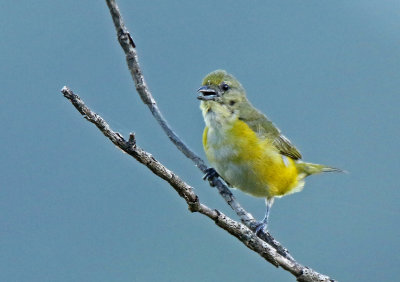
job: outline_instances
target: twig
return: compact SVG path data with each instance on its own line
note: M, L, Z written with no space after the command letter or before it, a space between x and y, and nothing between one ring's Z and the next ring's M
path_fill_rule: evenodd
M197 167L205 174L207 167L204 161L185 144L170 127L159 109L156 102L147 86L139 64L136 50L136 46L131 36L124 23L118 7L115 0L106 0L117 34L118 40L125 53L127 64L138 93L143 102L147 105L151 112L166 134L170 139L183 154L194 162ZM257 222L252 215L241 206L227 186L219 177L213 177L210 181L211 186L216 187L220 194L227 203L234 211L245 225L255 232L257 226ZM272 246L282 255L291 260L295 261L286 248L285 248L267 232L261 231L257 235Z
M174 173L159 162L150 154L137 146L135 136L131 133L127 142L120 133L113 131L104 119L86 106L79 96L76 95L70 90L65 85L61 91L63 94L87 120L96 125L100 131L118 147L128 154L147 167L155 174L169 183L175 190L186 202L191 212L198 212L206 216L215 222L217 226L225 230L234 236L250 249L257 253L276 267L281 267L293 274L297 279L297 281L335 281L330 278L285 257L278 253L276 249L255 235L253 231L243 224L235 221L231 219L219 211L211 209L207 206L201 203L193 188L182 180Z

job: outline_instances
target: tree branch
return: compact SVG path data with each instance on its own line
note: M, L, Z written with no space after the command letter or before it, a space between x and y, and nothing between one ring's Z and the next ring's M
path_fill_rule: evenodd
M154 98L148 88L140 67L136 50L136 46L129 32L124 23L118 7L115 0L106 0L117 34L118 41L125 53L127 64L138 93L142 100L148 107L153 115L164 131L170 139L182 153L194 162L197 167L205 174L207 167L202 159L189 148L175 133L170 127L159 109ZM216 187L223 198L239 217L244 224L253 231L257 228L257 223L253 216L242 207L233 195L225 183L218 177L214 177L209 180L211 186ZM297 263L287 250L267 232L262 231L257 234L262 240L269 244L281 255L290 261Z
M117 34L118 40L126 56L126 61L137 91L144 104L146 104L156 120L169 138L184 155L193 161L200 170L205 174L207 167L204 161L185 144L170 127L158 107L156 102L147 86L142 72L140 67L136 50L136 46L129 32L124 23L118 7L115 0L106 0ZM239 217L244 224L255 232L257 226L257 222L251 214L244 209L236 199L223 180L218 177L213 177L210 181L210 185L217 188L218 192ZM282 255L291 260L295 261L286 248L285 248L267 232L260 230L258 236L273 247Z
M281 267L293 274L297 279L297 281L333 281L328 277L318 273L311 269L302 265L291 259L289 259L278 253L276 249L255 235L255 233L243 224L233 220L219 211L211 208L201 203L193 188L182 180L174 173L159 162L150 154L137 146L134 134L132 132L127 142L119 132L114 132L103 118L87 107L81 99L65 86L61 91L63 94L87 120L96 125L100 131L118 147L125 152L150 169L155 174L169 183L175 190L186 202L191 212L198 212L206 216L215 222L217 226L227 231L238 239L250 249L256 252L266 260L277 267Z
M79 97L66 87L63 87L62 92L85 118L96 125L102 133L121 149L149 168L152 172L169 183L187 203L190 211L203 214L210 218L219 226L237 238L250 249L256 252L275 266L283 268L296 276L298 281L333 281L328 277L317 272L296 262L286 249L269 234L263 232L257 237L254 233L256 222L253 216L242 208L224 182L216 176L210 180L210 185L217 187L220 194L240 218L243 224L236 222L217 210L213 210L201 203L191 187L155 159L148 153L137 146L134 134L126 141L121 134L114 132L102 118L88 108ZM186 146L170 127L162 115L152 95L147 86L138 62L135 44L123 21L118 8L114 0L106 0L117 32L118 40L125 53L127 63L138 93L166 134L182 153L194 162L204 174L207 168L203 160Z

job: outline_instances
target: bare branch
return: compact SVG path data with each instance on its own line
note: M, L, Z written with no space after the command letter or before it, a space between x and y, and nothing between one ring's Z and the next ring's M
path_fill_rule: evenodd
M170 127L158 107L156 102L147 86L139 64L136 50L136 46L131 36L124 23L115 0L106 0L108 6L112 17L117 34L118 40L125 53L127 64L138 93L142 100L148 107L155 118L169 138L184 155L193 161L200 170L205 174L207 167L204 161L185 144ZM210 181L211 186L216 187L222 197L241 219L241 222L254 231L257 226L257 222L252 215L243 208L241 206L227 186L219 177L213 177ZM271 245L281 254L290 260L294 260L287 250L267 232L262 230L258 236Z
M125 53L128 68L135 83L136 89L142 100L149 108L155 118L169 138L177 147L181 151L189 158L193 161L200 170L205 174L207 167L202 159L189 148L174 132L163 117L152 95L147 86L139 64L136 50L136 46L129 32L124 23L115 0L105 0L108 6L112 17L117 34L118 40ZM244 209L240 205L227 186L219 177L215 177L210 180L210 185L217 188L220 194L228 204L236 213L244 224L254 232L256 227L256 222L253 216ZM258 236L273 247L280 254L290 261L297 263L287 250L267 232L260 232ZM303 273L304 279L298 277L299 281L307 281L310 276L314 278L308 281L322 281L329 279L325 276L321 280L318 273L310 270Z
M256 252L266 260L277 267L281 267L293 274L300 281L333 281L328 277L317 272L279 254L276 249L255 235L253 231L243 224L233 220L217 210L211 209L207 206L201 203L193 188L182 180L174 173L159 162L150 154L137 146L135 137L132 132L127 142L120 133L114 132L103 118L87 107L81 99L65 86L61 91L63 94L87 120L96 125L100 131L118 147L125 152L150 169L155 174L169 183L175 190L186 202L191 212L198 212L206 216L214 221L216 225L227 231L238 239L250 249Z
M323 275L296 262L286 249L268 233L262 233L257 237L254 232L256 222L252 215L242 208L223 181L218 176L210 180L210 185L216 187L221 195L241 219L243 224L234 221L217 210L211 209L205 205L200 203L198 197L190 186L156 160L148 153L137 146L134 134L130 134L128 142L120 134L111 130L108 124L99 116L88 108L78 96L72 93L68 88L64 87L62 92L85 118L96 125L102 133L121 149L149 168L155 174L168 182L187 203L190 211L202 213L211 219L219 226L237 238L249 248L259 254L273 265L282 267L296 276L298 281L334 281ZM146 84L138 62L135 43L124 24L115 0L106 0L117 32L118 39L126 55L126 60L138 93L143 101L149 108L153 115L169 138L186 156L192 160L204 174L207 167L202 159L189 149L174 132L163 117Z
M138 59L136 51L136 47L133 40L124 24L117 5L116 5L115 1L106 1L110 11L116 30L119 41L126 55L126 60L137 90L142 100L148 107L157 121L170 139L178 148L180 150L189 158L204 172L207 168L207 167L202 159L186 146L168 124L158 107L157 104L148 88L141 70L139 66Z

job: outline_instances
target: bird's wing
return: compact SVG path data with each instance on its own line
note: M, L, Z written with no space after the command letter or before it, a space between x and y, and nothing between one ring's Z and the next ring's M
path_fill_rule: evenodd
M289 157L295 160L302 158L301 154L293 144L285 136L281 134L280 130L263 114L257 111L253 111L250 113L248 112L244 115L240 115L239 119L245 122L254 132L261 137L270 139L275 147L278 149L281 154Z
M301 153L299 152L295 146L291 143L289 139L287 139L284 135L280 134L277 138L274 139L274 145L279 149L280 153L289 157L290 157L295 160L301 159L302 157Z

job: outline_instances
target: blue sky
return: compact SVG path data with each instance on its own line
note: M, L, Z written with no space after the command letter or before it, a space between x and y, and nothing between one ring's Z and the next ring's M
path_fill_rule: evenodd
M82 118L59 92L67 84L94 110L105 118L113 128L125 136L134 131L140 146L151 153L195 188L202 202L237 219L213 188L202 181L200 172L169 142L136 94L105 3L101 1L3 1L0 5L0 61L1 83L0 114L1 119L0 196L0 281L188 281L249 281L293 281L291 275L270 265L204 217L189 213L185 204L168 185L112 145L97 129ZM348 170L349 174L333 174L310 177L303 191L276 201L271 212L270 229L273 235L287 247L299 262L342 281L393 281L399 274L399 185L396 176L399 172L400 42L400 3L396 1L258 1L236 2L226 1L118 1L126 23L135 40L141 65L150 88L163 113L173 128L192 149L204 157L201 141L203 123L195 93L207 72L222 68L235 75L246 89L250 101L271 118L302 152L304 160L336 166ZM234 191L241 204L260 219L264 212L264 201Z

